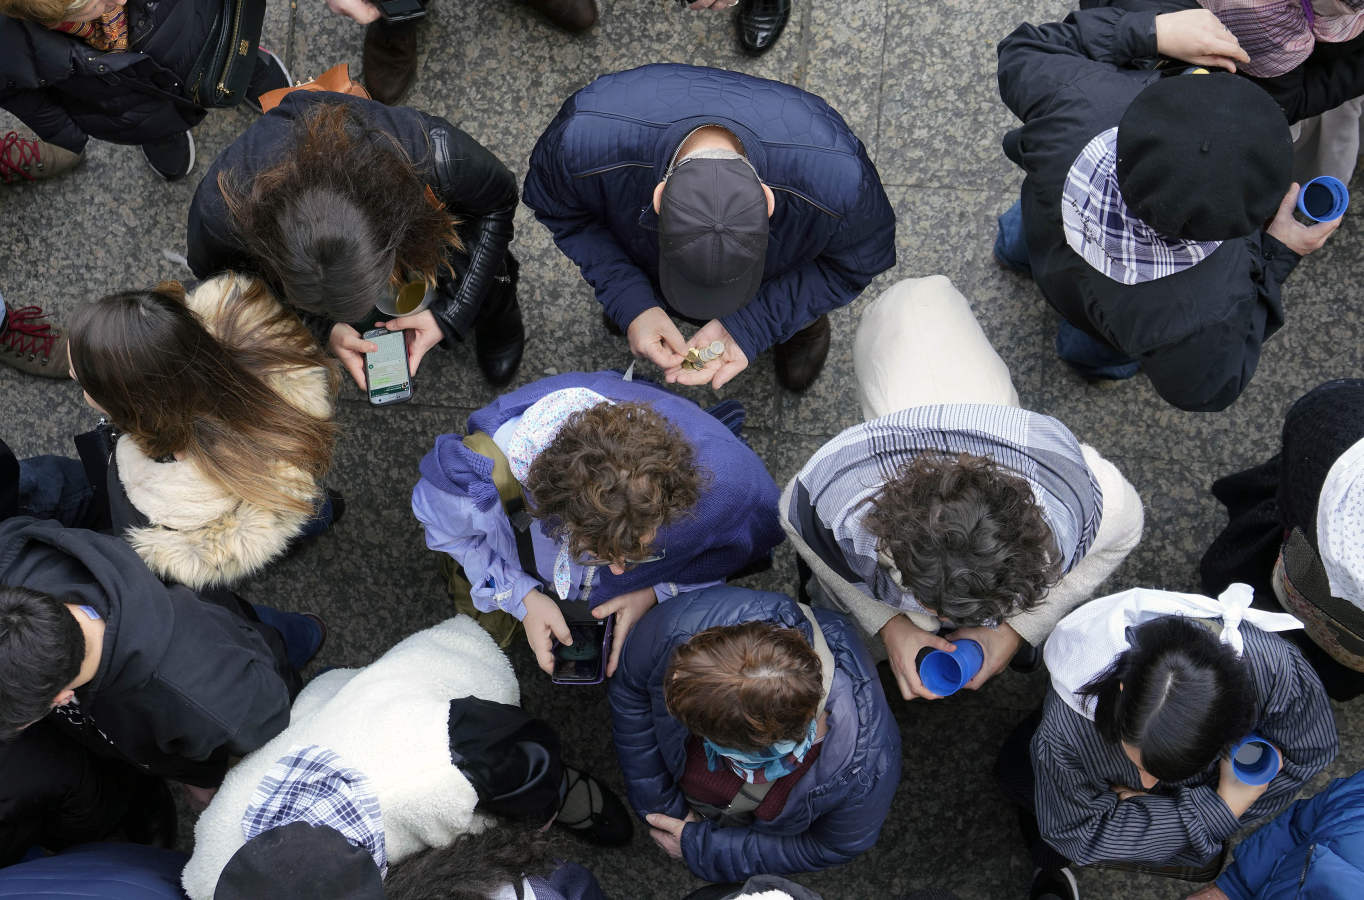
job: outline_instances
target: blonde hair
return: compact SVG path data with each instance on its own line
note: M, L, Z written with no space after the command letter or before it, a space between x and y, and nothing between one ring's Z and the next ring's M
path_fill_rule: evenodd
M16 19L34 22L46 26L52 26L68 20L69 16L88 5L92 0L22 0L0 0L0 14Z

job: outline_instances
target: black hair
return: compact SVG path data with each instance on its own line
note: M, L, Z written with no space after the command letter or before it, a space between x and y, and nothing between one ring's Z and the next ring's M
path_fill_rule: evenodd
M0 740L12 740L24 728L48 714L55 698L78 676L85 654L85 640L79 624L64 604L53 596L23 587L0 586Z
M1094 700L1095 724L1101 736L1111 743L1124 742L1139 750L1143 769L1161 781L1178 782L1204 771L1234 742L1244 737L1255 726L1258 703L1246 663L1196 620L1174 615L1164 616L1128 629L1129 649L1079 691L1080 696Z
M389 900L486 900L507 883L518 884L524 875L547 876L556 867L555 858L564 855L553 846L555 836L520 823L501 821L479 833L461 835L447 846L428 850L391 867L385 882L385 897Z

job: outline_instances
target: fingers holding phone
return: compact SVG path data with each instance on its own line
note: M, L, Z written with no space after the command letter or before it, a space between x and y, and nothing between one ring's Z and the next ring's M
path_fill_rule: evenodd
M364 355L363 373L370 403L374 405L388 405L409 400L413 395L406 343L403 330L391 331L381 327L367 332L362 336L376 349Z
M364 389L366 385L366 375L365 354L373 352L379 348L371 342L363 339L351 325L338 323L333 326L328 339L328 350L342 365L351 376L359 388Z
M415 375L425 354L444 339L444 335L433 313L428 309L414 315L401 317L375 323L376 328L382 328L394 332L402 332L406 334L409 375Z
M574 640L562 612L551 598L537 590L531 590L523 599L525 611L522 621L528 643L542 671L552 675L555 669L554 641L558 640L562 644L572 647Z

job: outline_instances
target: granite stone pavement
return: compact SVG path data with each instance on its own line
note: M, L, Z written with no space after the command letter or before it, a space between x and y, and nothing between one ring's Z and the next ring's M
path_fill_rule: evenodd
M1145 539L1109 583L1113 590L1140 585L1195 590L1197 559L1225 519L1207 490L1214 477L1268 458L1289 402L1325 379L1362 374L1364 317L1348 303L1364 273L1360 219L1352 212L1324 249L1302 263L1284 291L1289 323L1267 347L1253 384L1230 410L1216 414L1181 413L1162 402L1143 379L1090 386L1068 371L1050 350L1056 319L1030 281L1002 270L990 256L996 216L1013 202L1021 175L1001 154L999 140L1013 121L996 94L994 45L1021 21L1053 21L1065 13L1064 0L799 0L788 31L772 51L756 61L739 54L729 14L683 11L671 0L603 0L599 26L581 37L562 34L515 0L462 4L439 0L421 37L421 69L408 104L446 117L481 140L522 177L533 142L567 96L600 74L659 60L725 67L790 82L822 95L841 111L871 151L898 214L898 261L851 308L832 315L834 339L827 370L803 397L779 389L766 356L721 392L748 405L747 436L781 484L828 438L857 421L850 348L857 315L868 300L900 278L945 273L966 295L1013 374L1023 405L1059 418L1126 472L1147 504ZM243 588L249 599L326 616L332 636L314 666L362 666L404 636L452 614L431 554L407 505L419 461L438 433L461 429L466 415L494 397L466 351L428 355L412 403L374 410L352 385L343 391L339 417L344 430L330 483L346 495L350 510L337 529ZM892 700L904 739L904 776L878 844L850 865L797 879L829 898L898 898L925 887L951 888L964 900L1024 897L1031 870L1012 813L994 786L991 770L1000 742L1046 691L1046 675L1005 672L979 692L938 702ZM188 275L167 253L183 253L183 228L192 191L210 159L254 119L245 108L212 112L195 133L200 158L192 177L167 185L146 168L137 149L93 142L81 169L53 182L0 189L0 289L11 304L38 303L60 315L104 293ZM564 371L624 367L629 355L625 341L603 332L591 290L523 206L513 248L520 258L529 347L516 384ZM621 791L604 688L551 687L520 642L512 651L528 708L561 728L569 756ZM3 435L20 454L72 453L71 437L96 421L74 385L24 377L6 368L0 371ZM348 61L359 74L362 29L313 0L270 6L264 43L286 58L296 77L313 77L335 62ZM593 869L612 898L681 898L700 884L638 829L632 847L606 852L583 845L575 859ZM1088 898L1177 898L1189 891L1177 881L1082 869L1079 884ZM1336 706L1342 753L1316 784L1353 772L1364 758L1364 707ZM750 581L763 589L794 589L793 555L783 547L772 570ZM0 133L18 124L0 114Z

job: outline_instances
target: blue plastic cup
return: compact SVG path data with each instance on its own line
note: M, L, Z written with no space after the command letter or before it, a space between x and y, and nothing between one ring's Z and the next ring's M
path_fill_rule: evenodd
M1318 176L1302 186L1296 204L1298 211L1311 221L1319 223L1333 221L1341 217L1349 206L1349 193L1345 184L1335 177L1329 176Z
M1232 747L1231 754L1233 773L1243 783L1256 786L1266 784L1273 779L1280 769L1280 755L1278 750L1265 739L1253 733Z
M956 652L936 650L924 657L919 667L920 678L925 688L941 697L953 694L973 678L983 665L984 654L982 646L976 640L962 639L955 642Z

